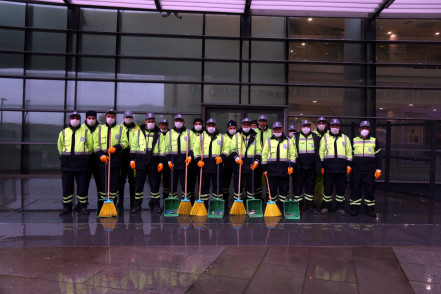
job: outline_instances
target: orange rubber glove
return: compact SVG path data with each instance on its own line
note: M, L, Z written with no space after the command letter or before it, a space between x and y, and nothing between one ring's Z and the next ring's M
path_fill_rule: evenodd
M100 161L104 163L107 163L109 159L109 157L105 155L103 155L100 157Z
M263 173L264 176L267 176L267 173L269 172L265 171Z
M197 165L199 166L197 167L203 168L204 166L204 162L201 160L200 160Z
M157 167L158 172L162 172L164 168L164 167L162 163L159 163Z
M134 171L136 166L136 165L135 161L130 161L130 166Z
M290 176L293 172L293 168L292 167L288 167L288 170L287 172Z
M324 175L324 168L321 168L321 174Z
M192 161L190 156L188 156L185 160L186 166L188 166L191 162Z
M376 170L374 175L375 179L379 179L377 178L381 177L382 172L380 172L382 171L378 169Z
M250 165L250 169L253 170L254 170L258 167L258 163L256 160L254 163Z
M351 173L352 169L350 166L347 166L347 175L349 175Z
M116 152L116 148L115 147L111 147L108 149L108 153L111 154L115 153Z
M222 158L219 156L215 158L216 164L219 164L223 162Z
M237 164L242 165L243 165L243 160L239 158L238 157L235 161Z
M173 169L174 167L174 163L173 165L172 161L168 161L168 165L170 169Z

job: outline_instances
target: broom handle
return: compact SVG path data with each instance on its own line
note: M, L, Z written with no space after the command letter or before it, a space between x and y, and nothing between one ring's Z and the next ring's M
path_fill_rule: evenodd
M241 175L242 165L239 165L239 174L238 191L238 199L240 200L241 196L240 198L241 184ZM239 158L242 159L242 149L243 137L243 133L241 133L241 145L240 149Z
M201 197L201 191L202 175L202 167L200 167L200 173L199 190L199 201ZM203 161L204 145L204 131L202 134L201 154L201 160Z
M187 198L187 178L188 170L188 166L186 163L185 172L185 191L184 196L186 200ZM189 137L189 132L187 132L186 150L186 160L188 157L188 148L190 136Z
M111 161L110 163L111 154L109 153L108 152L109 156L108 169L107 186L107 192L108 200L110 200L110 167ZM108 148L110 148L111 136L111 129L110 131L110 135L108 139Z
M268 190L270 201L272 201L271 193L270 190L269 181L266 173L265 176L267 183Z

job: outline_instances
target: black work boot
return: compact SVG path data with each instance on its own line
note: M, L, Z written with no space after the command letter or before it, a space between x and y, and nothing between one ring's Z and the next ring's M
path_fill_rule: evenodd
M159 214L163 211L160 206L160 200L158 199L151 199L149 203L149 205L152 211Z
M89 215L89 211L87 207L87 204L82 204L79 212L84 215Z
M72 212L72 205L63 205L63 209L59 212L60 217L61 216L69 214L73 213Z
M354 216L358 215L359 211L359 207L355 205L351 205L350 211L350 215L353 216Z
M131 213L139 213L141 210L141 206L137 204L133 204L132 208L131 209Z

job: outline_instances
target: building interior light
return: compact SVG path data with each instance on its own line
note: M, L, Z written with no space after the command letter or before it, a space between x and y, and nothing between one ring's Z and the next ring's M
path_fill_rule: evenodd
M393 33L390 31L389 30L388 35L391 35Z
M436 110L438 109L433 109L434 112L438 111Z
M381 107L378 109L382 110L385 108Z
M308 21L312 21L313 19L312 18L308 18Z
M305 43L301 43L302 46L305 46L307 44Z
M315 100L311 101L314 103L317 103L317 101Z
M411 104L408 105L411 107L413 107L415 105L411 103Z
M435 35L438 35L436 36L440 35L440 32L436 32Z

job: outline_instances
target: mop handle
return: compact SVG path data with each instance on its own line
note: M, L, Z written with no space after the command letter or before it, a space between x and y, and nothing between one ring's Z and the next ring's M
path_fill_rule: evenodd
M201 152L201 161L203 161L204 147L204 131L202 134ZM202 175L202 167L200 167L200 173L199 190L199 197L198 197L200 201L201 195L201 191Z
M185 191L184 196L187 200L187 178L188 170L188 166L186 163L185 172ZM186 160L188 157L188 153L189 137L189 133L187 130L187 134L186 149Z
M242 165L239 165L239 173L238 190L238 199L240 200L241 196L240 198L241 182L241 175ZM243 137L243 133L241 133L241 145L239 154L239 158L242 159L242 153Z
M268 190L270 201L272 201L271 193L270 190L269 181L266 173L265 176L267 183Z

